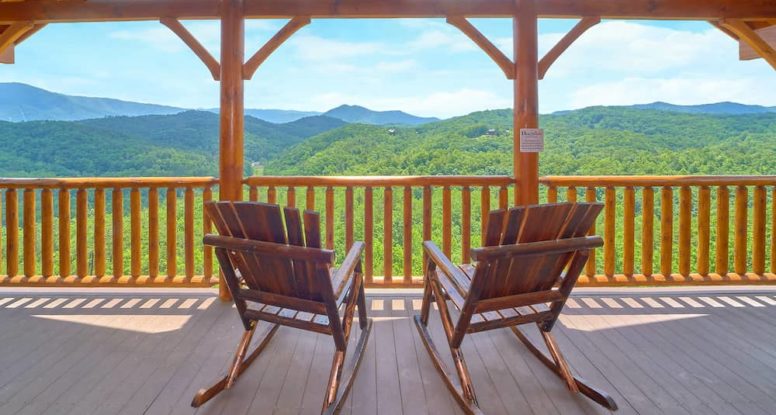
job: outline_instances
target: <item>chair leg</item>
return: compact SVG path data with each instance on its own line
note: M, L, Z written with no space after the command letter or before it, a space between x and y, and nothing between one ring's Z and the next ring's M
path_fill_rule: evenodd
M278 329L279 325L273 324L263 336L260 342L253 351L246 358L245 356L257 326L255 322L250 330L246 330L239 344L232 364L229 369L228 374L208 388L199 390L191 402L191 406L196 408L202 405L223 391L230 388L236 380L253 362L265 348Z
M361 330L366 329L367 325L367 318L366 299L364 285L363 280L360 285L359 290L357 302L358 313L359 317L359 323Z
M332 365L326 394L321 414L329 415L337 413L351 388L366 348L373 324L371 319L365 318L366 326L361 332L353 355L346 364L346 350L336 351L332 360Z
M528 349L533 354L547 367L555 374L568 383L572 381L577 391L606 408L613 411L617 410L617 404L609 394L592 386L587 384L586 381L578 377L574 377L561 353L557 343L551 333L542 331L543 336L552 357L549 357L536 346L518 327L515 326L510 328L518 338ZM560 366L565 364L565 369ZM558 364L559 360L562 364ZM573 390L569 384L570 389Z

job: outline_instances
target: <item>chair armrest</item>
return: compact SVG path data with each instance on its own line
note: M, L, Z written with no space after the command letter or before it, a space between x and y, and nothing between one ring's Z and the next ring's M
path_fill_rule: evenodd
M332 285L334 292L334 297L339 300L342 294L346 291L347 283L353 275L358 265L360 265L361 256L365 248L365 243L360 241L355 242L346 256L341 266L340 266L332 277Z
M470 279L464 274L462 270L452 263L438 247L431 241L424 241L423 244L424 251L442 273L450 279L458 289L459 293L465 298L467 296L470 289Z

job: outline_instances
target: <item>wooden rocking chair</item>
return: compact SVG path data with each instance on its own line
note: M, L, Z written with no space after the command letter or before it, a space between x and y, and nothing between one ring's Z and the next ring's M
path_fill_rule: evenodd
M602 238L586 235L603 207L599 204L565 203L522 207L489 212L484 247L470 250L475 264L457 267L430 241L423 242L426 256L425 283L421 314L415 317L416 326L435 365L442 375L448 388L466 414L481 414L474 389L460 346L466 334L509 327L518 338L539 360L564 381L572 392L581 393L610 410L617 410L617 405L609 395L591 386L572 374L551 331L592 250L603 245ZM432 300L436 302L460 383L453 378L443 362L427 328L430 309ZM549 352L548 357L516 326L534 322L539 329ZM448 307L448 299L460 314L455 322Z
M245 329L228 374L209 388L200 390L193 399L192 406L197 408L225 389L229 389L240 375L262 352L280 325L326 334L334 337L335 349L322 413L336 413L350 388L368 340L372 325L372 320L367 318L361 264L361 255L364 248L364 242L355 242L338 270L332 270L335 252L320 248L320 218L317 212L304 211L304 231L299 210L284 208L285 222L281 217L281 208L277 205L248 202L207 202L204 208L221 235L205 235L204 243L214 247L227 285ZM354 355L345 369L345 359L356 306L358 310L361 332ZM253 352L246 353L260 320L269 323Z

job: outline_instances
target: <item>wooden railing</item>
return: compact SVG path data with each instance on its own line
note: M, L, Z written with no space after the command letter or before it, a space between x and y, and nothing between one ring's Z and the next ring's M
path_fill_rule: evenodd
M0 179L0 190L4 190L4 203L1 204L5 246L0 255L0 263L5 263L5 273L0 279L2 284L25 285L120 285L143 286L151 285L194 286L208 286L214 283L212 252L201 244L202 234L209 232L209 222L203 217L201 200L209 200L218 180L208 177L189 178L89 178L67 179ZM183 203L178 200L182 195Z
M246 178L250 199L321 211L324 224L326 247L342 252L356 240L363 240L367 244L364 257L365 277L368 286L395 287L418 286L422 284L421 269L422 241L437 238L444 252L459 262L469 262L469 247L479 246L485 216L491 208L504 207L509 203L509 190L514 180L506 176L327 177L304 177L263 176Z
M217 197L217 178L182 178L0 179L2 228L0 236L0 285L32 285L209 286L217 282L212 250L202 245L202 236L212 229L202 210L202 202ZM605 246L587 263L580 285L634 285L720 283L776 283L776 176L733 177L721 176L595 177L543 177L541 202L570 201L602 201L607 205L594 230L605 238ZM342 253L356 240L366 241L364 268L368 285L374 287L410 287L422 285L422 240L435 240L456 263L469 262L469 248L480 245L485 215L490 209L508 206L513 199L514 180L505 176L327 177L260 177L245 179L245 198L321 211L325 245Z
M594 285L681 284L708 283L776 283L776 176L580 176L576 177L543 177L540 182L546 187L547 201L581 200L606 202L596 233L604 235L605 245L602 252L590 259L580 283Z

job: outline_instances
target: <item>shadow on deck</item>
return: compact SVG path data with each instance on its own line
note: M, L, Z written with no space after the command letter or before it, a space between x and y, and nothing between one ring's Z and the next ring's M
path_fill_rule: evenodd
M196 411L188 405L196 390L215 380L226 368L242 330L233 306L216 301L212 291L31 291L9 290L0 292L0 414L128 414L318 414L323 398L333 346L328 337L282 327L267 350L231 389ZM569 301L555 333L575 372L613 395L623 413L769 414L776 406L776 290L749 286L745 289L651 291L623 289L594 292L581 290ZM410 318L420 307L420 296L407 291L371 294L367 303L375 325L362 366L342 414L460 413L427 356ZM481 405L487 414L604 413L603 409L583 398L572 395L506 330L470 336L464 346ZM431 329L440 343L444 342L438 318L432 311Z

